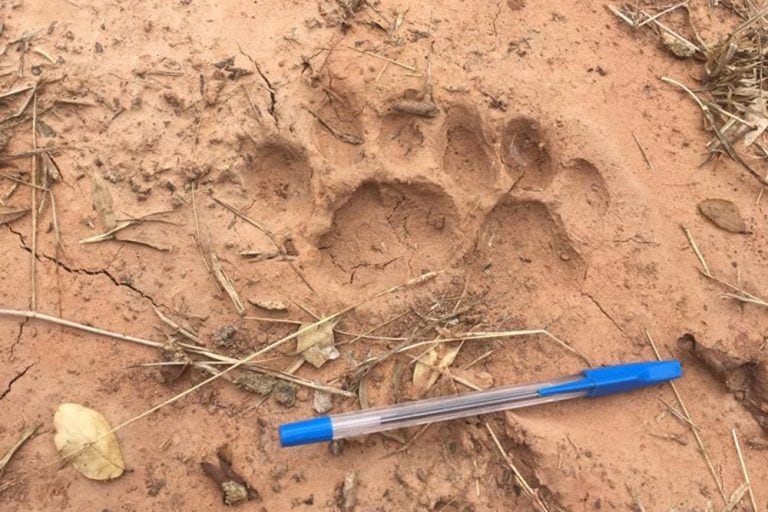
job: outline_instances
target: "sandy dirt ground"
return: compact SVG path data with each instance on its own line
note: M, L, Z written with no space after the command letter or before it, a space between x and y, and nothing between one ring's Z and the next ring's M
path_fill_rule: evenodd
M449 369L427 391L412 384L413 360L423 349L388 358L356 381L351 369L408 339L426 340L474 331L547 329L595 365L655 358L644 332L647 328L664 357L680 357L686 375L677 385L706 447L718 484L710 472L688 425L669 409L678 405L670 386L592 401L576 401L329 444L281 449L275 432L279 423L313 416L314 390L281 385L266 397L239 389L223 377L117 432L128 471L113 482L91 482L57 457L52 417L59 403L78 402L98 410L116 426L210 376L196 367L174 380L170 370L135 365L164 360L161 351L35 320L0 317L0 453L13 444L26 426L40 423L39 431L14 457L3 476L2 510L224 510L220 489L200 468L227 444L235 469L259 494L241 510L453 511L536 510L488 435L487 423L547 510L718 511L743 480L731 430L740 438L759 510L768 510L768 443L759 423L710 371L676 344L684 332L740 358L765 361L767 319L764 307L723 299L723 288L704 277L680 226L688 227L713 272L758 294L768 281L765 198L756 203L761 186L730 160L702 166L707 136L696 104L658 77L690 78L701 65L671 57L650 31L632 32L598 2L440 1L381 0L351 13L332 0L12 1L0 2L2 91L38 84L35 100L28 91L3 99L2 117L20 114L3 124L2 175L30 180L30 157L9 158L33 149L32 112L36 110L36 147L49 149L61 175L52 185L58 231L47 191L37 191L35 308L45 314L161 342L189 341L158 318L155 308L193 333L207 348L232 357L245 356L296 330L296 324L255 320L254 316L309 323L430 271L444 271L431 281L390 292L343 316L336 329L355 335L380 327L361 340L337 331L339 357L318 369L306 363L294 373L303 379L355 391L362 380L363 402L371 406L467 390L457 379L484 387L550 378L583 369L583 359L544 335L464 342ZM32 215L0 225L0 307L29 310L32 297ZM95 179L110 192L118 219L170 212L118 233L125 240L80 244L108 228L92 202ZM707 197L731 200L740 207L752 234L727 234L701 217L695 205ZM706 39L734 22L729 11L692 1L692 18ZM6 207L30 208L31 188L3 179L0 188ZM294 341L257 358L269 368L284 370L296 361ZM217 263L229 277L244 305L243 315L206 269ZM333 412L358 409L360 400L333 395ZM275 256L258 262L240 255L244 250ZM284 302L287 312L264 309L267 301ZM459 346L441 345L438 357ZM736 509L750 510L747 496Z

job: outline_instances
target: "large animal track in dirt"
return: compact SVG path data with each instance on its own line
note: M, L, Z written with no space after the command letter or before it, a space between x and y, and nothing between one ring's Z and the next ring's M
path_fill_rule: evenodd
M353 100L355 93L328 95L309 126L309 145L273 139L246 152L248 175L242 178L248 193L257 199L257 207L284 211L290 208L314 217L312 222L296 227L299 236L316 249L302 261L310 273L316 268L337 286L377 287L396 276L405 280L427 270L446 268L469 261L480 281L509 280L529 292L552 293L557 282L578 290L589 264L589 257L572 239L598 227L611 204L608 182L598 166L585 157L557 147L548 134L549 128L534 117L512 115L500 122L487 121L475 107L458 103L445 106L435 120L397 113L372 114ZM342 172L352 166L354 173Z

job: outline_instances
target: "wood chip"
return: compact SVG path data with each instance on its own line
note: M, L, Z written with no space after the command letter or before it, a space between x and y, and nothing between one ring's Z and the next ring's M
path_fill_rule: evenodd
M281 301L265 300L252 299L248 299L248 302L255 306L266 310L273 311L287 311L288 309L287 304Z

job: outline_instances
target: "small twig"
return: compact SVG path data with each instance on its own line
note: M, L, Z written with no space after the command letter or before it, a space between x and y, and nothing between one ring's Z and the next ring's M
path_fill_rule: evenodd
M722 498L725 503L729 503L722 485L719 479L700 435L698 429L694 428L692 417L687 408L674 382L668 381L671 387L678 403L681 409L688 421L692 432L711 475ZM645 336L652 348L657 360L662 361L661 356L649 332L645 330Z
M526 496L537 509L542 512L549 512L549 508L541 499L538 495L528 483L520 472L504 449L496 435L488 422L483 422L499 452L505 462L512 471L518 484Z
M672 414L683 422L689 425L692 429L700 430L700 428L696 425L688 418L681 412L676 408L664 400L664 399L657 395L657 398Z
M742 482L740 486L732 493L729 500L722 512L734 512L739 505L744 496L747 492L749 488L748 484L746 482Z
M705 275L710 276L712 275L706 262L704 258L692 236L689 230L686 227L682 226L681 227L691 247L698 259L701 264L703 270L702 271Z
M496 349L491 349L478 357L469 363L464 367L465 370L469 369L476 364L485 359L494 353Z
M654 171L653 165L651 163L643 147L637 137L633 132L632 135L644 160L649 170Z
M346 133L335 127L321 117L320 115L308 108L304 107L305 110L311 115L327 130L335 137L343 142L354 145L359 145L364 143L363 139L354 135Z
M689 88L683 84L673 79L666 77L661 77L662 81L676 86L680 88L693 98L700 108L710 129L712 130L728 156L740 165L759 182L763 185L768 186L768 181L747 163L735 150L731 144L717 127L715 120L709 107L701 101L697 95Z
M77 148L74 146L56 146L52 147L45 147L17 153L1 155L0 158L0 162L4 162L19 159L26 158L34 155L46 153L49 154L54 154L59 151L65 149L70 149Z
M31 237L31 293L30 306L32 310L37 310L36 281L37 239L37 224L38 220L37 199L37 187L31 187L32 218L31 227L32 232ZM37 138L36 134L37 126L37 100L36 87L32 92L33 99L32 116L32 146L33 150L37 150ZM31 182L35 185L39 185L38 174L38 159L36 154L31 157Z
M168 317L158 308L153 306L153 309L155 313L164 323L172 328L177 332L189 339L193 342L199 345L202 345L202 343L198 336L194 333L186 329L179 324Z
M28 182L12 176L0 173L0 178L15 182L16 183L22 184L29 187L36 188L41 191L48 192L49 190L45 187L35 184L31 182Z
M346 48L356 51L360 53L374 57L412 72L413 73L417 73L418 71L416 68L381 55L367 50L360 49L350 45L346 45Z
M736 448L744 480L747 485L751 505L753 512L758 512L758 509L752 486L740 444L737 435L736 429L732 429L732 435L735 447Z
M235 207L226 203L211 194L211 199L221 206L228 210L235 215L262 232L277 249L282 252L282 247L278 242L273 233L263 224L245 215L242 211Z
M38 424L25 429L14 444L10 447L2 458L0 458L0 479L1 479L8 465L15 454L32 436L42 425Z
M745 290L739 285L732 284L712 274L709 269L704 258L692 236L689 230L684 227L682 227L692 249L698 258L703 268L700 271L702 275L728 289L733 291L724 294L725 297L732 298L745 303L749 303L759 305L764 307L768 307L768 301L757 296Z
M6 99L6 98L29 91L35 88L37 86L35 84L23 87L11 90L4 93L0 94L0 100Z
M683 6L687 6L688 0L681 2L670 7L652 16L648 17L644 20L636 25L635 28L640 28L648 23L653 22L659 18L678 8Z
M201 238L197 209L195 196L196 186L192 186L190 192L193 215L194 225L195 229L194 236L195 245L200 253L201 258L207 273L218 291L222 291L221 287L211 271L211 268L207 260L202 243L202 236Z
M418 431L402 446L390 454L389 454L384 457L388 457L399 454L404 452L414 444L416 440L421 437L426 430L433 424L431 423L426 423L420 427Z
M219 258L211 246L210 251L210 257L211 265L214 276L230 298L238 314L242 316L245 312L245 308L235 287L234 282L224 270Z

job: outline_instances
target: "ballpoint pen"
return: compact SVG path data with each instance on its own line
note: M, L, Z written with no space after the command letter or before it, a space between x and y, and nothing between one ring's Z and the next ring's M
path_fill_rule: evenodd
M531 384L514 385L457 395L445 396L328 416L324 416L281 425L279 429L280 444L284 447L334 440L439 421L443 421L476 415L583 397L593 398L631 390L676 379L683 374L678 360L659 361L631 363L587 369L578 374Z

